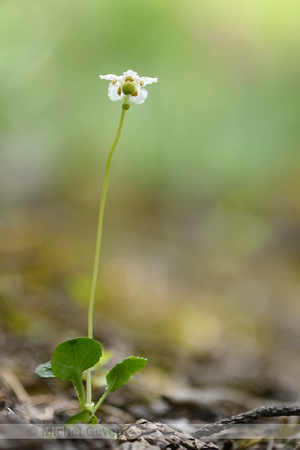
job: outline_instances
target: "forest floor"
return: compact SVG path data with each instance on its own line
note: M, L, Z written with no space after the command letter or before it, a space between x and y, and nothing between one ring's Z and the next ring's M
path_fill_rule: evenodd
M61 430L69 417L79 412L79 406L72 384L53 379L39 379L34 368L50 359L56 345L63 340L86 335L86 294L89 290L91 264L94 242L94 218L64 205L56 204L44 207L40 204L30 210L8 211L0 229L0 448L7 449L21 448L49 450L60 448L68 450L100 448L130 450L186 449L259 450L300 449L299 417L260 418L247 425L236 425L220 433L194 438L192 434L208 424L263 406L300 404L299 323L299 283L298 276L299 260L294 253L284 253L277 241L255 255L229 257L227 252L216 255L204 246L198 249L201 259L194 251L194 241L171 243L151 229L146 237L132 232L133 222L125 229L107 226L107 241L115 244L104 248L98 303L95 312L94 338L113 353L113 363L131 355L148 357L147 367L118 391L109 395L97 413L99 424L114 429L118 439L102 439L108 435L75 437L60 439L55 430ZM103 392L103 372L94 378L93 392L98 399ZM43 429L47 436L39 437Z
M69 417L79 411L78 401L71 385L52 378L48 379L39 379L34 372L37 362L37 355L49 352L42 344L33 349L17 338L5 338L2 334L2 348L0 378L0 448L6 449L23 448L52 450L56 448L69 449L95 449L93 448L132 450L184 449L257 450L294 450L300 447L300 426L299 417L284 417L254 420L248 425L235 425L219 433L211 433L198 439L193 437L193 433L210 423L263 406L272 406L284 403L288 405L295 403L293 396L280 385L267 378L263 381L265 375L261 372L260 379L253 380L252 391L237 387L189 387L182 373L182 380L171 378L168 382L159 369L152 368L146 376L139 375L130 383L108 397L99 410L99 426L81 426L66 430L63 425ZM197 361L185 360L185 375L199 377ZM211 359L206 362L206 371L222 370L221 363ZM95 386L94 389L100 396L104 388ZM115 433L114 438L108 433L107 428ZM262 396L263 385L265 392Z

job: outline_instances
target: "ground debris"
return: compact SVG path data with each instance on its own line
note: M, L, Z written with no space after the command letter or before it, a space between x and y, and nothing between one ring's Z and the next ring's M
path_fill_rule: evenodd
M220 450L217 446L212 443L206 443L192 436L186 432L180 432L173 429L167 425L157 422L150 422L144 419L141 419L134 423L125 425L119 432L119 437L117 440L111 439L90 439L82 438L76 439L67 437L62 439L55 437L41 438L40 434L31 434L30 431L41 428L46 425L41 424L33 425L17 415L9 407L6 410L0 413L0 423L2 426L0 435L1 443L1 448L5 449L16 448L38 448L41 450L52 450L51 446L54 444L55 448L64 450L91 449L115 450L119 449L124 450L207 450L211 449ZM8 434L4 433L6 429L4 425L15 425L13 440L11 434L11 428L7 428ZM17 447L10 447L17 442ZM55 430L55 424L53 424L53 430ZM52 425L48 423L48 428Z
M145 439L141 438L141 439L131 442L127 441L120 445L120 449L125 450L160 450L160 447L156 445L152 445L148 443Z
M192 437L189 433L176 431L167 425L157 422L149 422L143 419L139 419L136 423L127 426L119 437L119 441L123 450L141 450L145 448L150 449L180 449L201 450L218 449L218 447L212 443L206 443L197 439ZM132 446L128 445L130 444L135 444Z

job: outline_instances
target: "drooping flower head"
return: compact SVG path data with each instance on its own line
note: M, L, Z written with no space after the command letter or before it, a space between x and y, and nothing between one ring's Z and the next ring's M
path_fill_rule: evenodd
M113 74L104 75L100 75L101 79L112 81L109 85L108 91L108 95L111 100L114 101L120 100L129 94L129 100L137 104L142 104L147 97L149 92L144 88L147 84L151 84L156 82L159 80L156 78L144 77L140 77L137 73L131 70L124 72L122 76L117 76Z

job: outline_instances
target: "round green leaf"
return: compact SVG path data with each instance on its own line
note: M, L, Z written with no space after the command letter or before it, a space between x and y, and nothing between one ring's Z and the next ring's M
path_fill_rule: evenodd
M80 337L78 338L72 339L65 341L58 345L54 351L51 361L52 371L56 377L64 381L72 381L76 386L79 381L81 384L82 373L86 370L92 367L100 360L102 353L102 346L96 341L86 337Z
M85 397L84 388L82 382L82 373L86 370L94 366L99 360L102 354L102 348L100 344L92 339L84 337L80 337L66 341L58 345L55 350L51 361L52 371L56 377L64 381L72 381L78 396L82 410L84 409Z
M131 356L131 357L125 359L112 368L106 377L107 385L107 391L114 392L127 382L132 375L141 370L145 365L148 360L144 358Z

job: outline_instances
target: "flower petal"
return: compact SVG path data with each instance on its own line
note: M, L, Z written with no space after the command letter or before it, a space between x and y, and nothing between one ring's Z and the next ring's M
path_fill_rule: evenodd
M123 92L121 90L121 94L119 96L118 92L120 85L111 83L109 86L108 90L108 94L109 98L113 101L116 101L122 99L124 96Z
M113 74L109 74L107 75L99 75L100 79L102 79L112 81L115 79L118 79L119 77Z
M158 80L158 78L142 77L141 78L141 79L144 83L144 85L153 84L151 83L156 83Z
M132 76L134 78L136 76L138 76L137 72L131 71L133 70L129 70L123 73L124 80L127 76Z
M137 96L131 96L129 100L137 104L142 104L144 102L148 95L148 92L144 89L139 89L137 90L138 94Z

